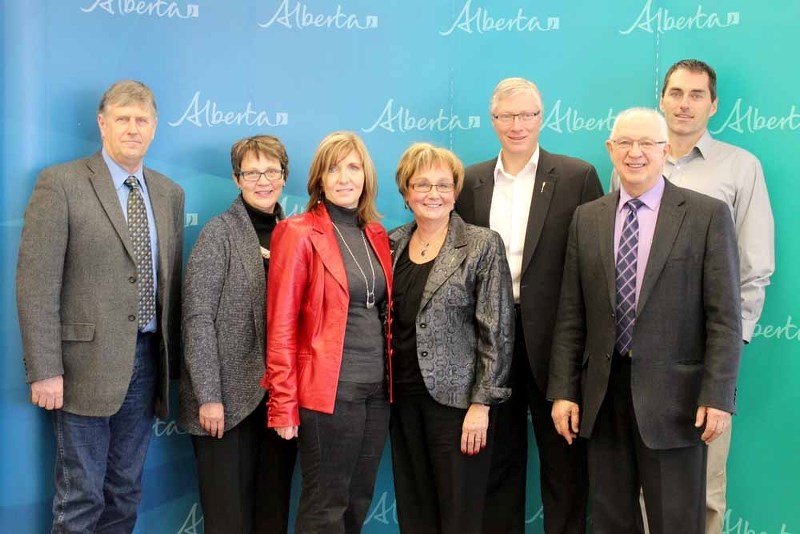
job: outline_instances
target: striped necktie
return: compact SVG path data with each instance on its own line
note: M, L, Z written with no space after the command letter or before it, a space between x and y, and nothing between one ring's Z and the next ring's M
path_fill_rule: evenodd
M645 204L640 200L635 198L626 202L625 206L629 210L623 225L618 249L616 265L616 340L615 349L620 355L628 356L631 348L636 309L636 283L639 231L637 210Z

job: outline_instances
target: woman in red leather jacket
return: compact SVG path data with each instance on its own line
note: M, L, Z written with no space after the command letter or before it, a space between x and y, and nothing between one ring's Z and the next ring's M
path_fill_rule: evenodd
M312 160L307 187L310 199L305 213L280 222L272 233L268 296L267 370L262 383L269 394L268 426L285 439L298 438L302 475L302 488L295 532L359 532L368 511L389 423L390 344L388 338L391 303L391 257L387 234L379 222L375 204L377 181L374 165L361 139L351 132L334 132L322 140Z

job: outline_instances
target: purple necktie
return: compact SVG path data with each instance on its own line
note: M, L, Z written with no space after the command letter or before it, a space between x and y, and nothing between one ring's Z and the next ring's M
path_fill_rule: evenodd
M615 348L618 353L628 357L631 346L636 310L636 283L639 229L637 210L644 204L641 200L634 198L625 203L629 211L624 222L621 233L616 262L616 341Z

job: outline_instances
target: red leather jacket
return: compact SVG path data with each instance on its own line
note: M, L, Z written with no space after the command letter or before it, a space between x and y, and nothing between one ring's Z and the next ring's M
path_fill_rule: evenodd
M320 203L309 212L281 221L273 231L267 297L267 347L266 372L261 384L269 391L268 427L299 426L299 407L333 414L342 357L348 312L349 292L345 268L330 218L324 204ZM385 327L389 381L391 386L391 307L392 263L387 233L379 223L370 223L364 230L384 272L387 289L387 314Z

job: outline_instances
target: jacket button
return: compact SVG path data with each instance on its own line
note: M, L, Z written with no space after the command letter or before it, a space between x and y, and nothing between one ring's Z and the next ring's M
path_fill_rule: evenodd
M135 315L129 315L128 318L129 321L135 321L136 319Z
M130 278L129 276L129 282L131 283L135 283L136 281L136 280L135 276L131 276Z
M427 327L427 324L425 323L421 323L420 326L420 328L424 328L423 329Z
M608 361L609 360L611 359L611 355L610 353L606 353L605 355Z
M428 356L428 352L426 351L422 351L421 354L422 357L426 357Z

